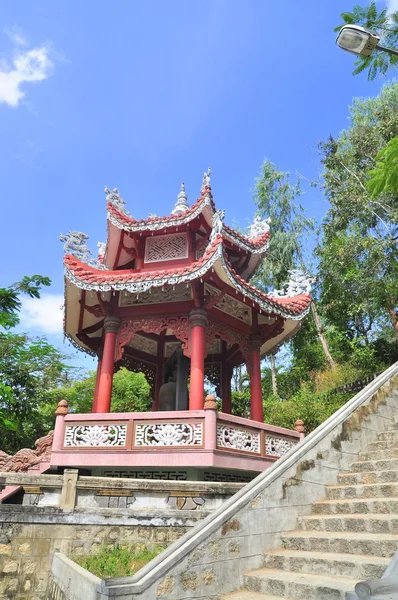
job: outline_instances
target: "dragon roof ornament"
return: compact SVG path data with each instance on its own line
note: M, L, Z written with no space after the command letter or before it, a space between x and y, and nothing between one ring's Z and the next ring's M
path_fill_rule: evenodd
M185 190L185 186L184 182L182 182L180 191L177 197L177 200L171 214L175 216L180 215L186 212L189 208L188 202L187 201L188 197Z
M124 199L120 195L119 189L115 188L112 190L105 186L104 191L106 195L106 201L111 202L116 209L123 214L130 216L132 215L128 212L126 208L126 203Z
M202 183L201 189L201 193L203 193L206 187L209 188L211 188L210 182L211 168L210 166L207 171L207 172L204 173Z
M225 210L223 209L218 209L214 214L212 218L212 230L210 236L210 243L211 243L215 240L216 236L222 233L223 229L223 221L225 217Z
M310 277L307 273L300 269L293 269L289 271L290 279L284 286L282 290L275 290L267 294L271 298L280 298L297 296L303 294L310 294L312 285L316 278Z
M248 238L251 239L257 238L270 230L270 225L271 217L262 220L260 216L256 215L253 222L249 227L249 231Z
M72 230L65 234L60 233L60 241L64 243L64 251L65 253L73 256L86 264L102 270L107 268L101 263L93 258L91 252L87 246L86 243L90 236L78 231Z

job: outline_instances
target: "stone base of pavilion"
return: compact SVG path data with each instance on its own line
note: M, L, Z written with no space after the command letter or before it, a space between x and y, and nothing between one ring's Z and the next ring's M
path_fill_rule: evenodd
M266 469L301 440L303 434L296 431L273 426L219 412L213 408L203 410L133 413L57 414L51 460L51 467L78 468L99 475L161 479L186 479L230 481L249 480Z

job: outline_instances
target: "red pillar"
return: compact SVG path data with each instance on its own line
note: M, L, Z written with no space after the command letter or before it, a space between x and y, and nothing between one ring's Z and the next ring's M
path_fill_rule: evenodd
M96 412L101 413L109 413L111 404L112 385L114 368L114 364L116 341L121 319L111 316L105 317L104 326L104 344L101 370L98 388L98 394L96 408Z
M98 396L99 385L101 372L102 362L102 352L98 354L98 362L97 367L96 378L94 394L92 408L92 413L94 413L98 412L97 410Z
M190 343L191 355L190 386L189 410L203 410L204 404L204 370L205 348L205 337L207 322L207 314L204 309L196 308L191 311L189 320L190 324Z
M262 399L261 371L260 360L261 360L260 351L262 340L260 336L252 335L250 340L251 342L251 362L252 360L250 378L251 400L251 419L260 422L264 422L263 406Z

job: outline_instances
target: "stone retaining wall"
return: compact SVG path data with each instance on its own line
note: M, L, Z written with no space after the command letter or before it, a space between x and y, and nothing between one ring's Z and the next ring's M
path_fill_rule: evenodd
M54 552L61 552L67 556L83 554L99 549L104 543L117 544L126 544L133 547L145 546L151 548L156 545L166 547L181 536L207 514L205 511L142 511L102 509L91 512L86 510L64 511L58 508L42 507L25 507L13 505L0 505L0 600L44 600ZM62 594L54 588L54 600L60 600Z

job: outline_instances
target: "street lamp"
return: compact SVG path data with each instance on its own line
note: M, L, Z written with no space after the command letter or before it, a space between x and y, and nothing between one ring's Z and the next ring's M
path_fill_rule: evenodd
M379 50L387 52L398 57L398 51L393 49L384 47L379 45L380 37L373 33L368 31L362 27L357 25L345 25L340 30L336 39L336 44L342 49L357 55L366 56L370 56L374 50Z

